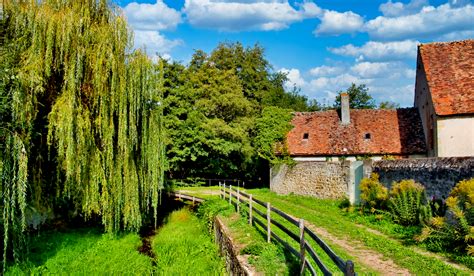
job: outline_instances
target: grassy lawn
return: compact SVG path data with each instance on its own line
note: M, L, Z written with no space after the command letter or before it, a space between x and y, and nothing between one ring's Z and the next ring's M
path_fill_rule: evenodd
M418 247L412 243L408 243L409 238L419 230L415 227L411 228L402 227L386 221L380 221L373 217L369 217L365 218L357 215L343 212L338 206L340 202L332 200L322 200L310 197L291 195L284 196L275 194L267 189L253 189L246 192L263 201L270 202L272 205L285 212L304 219L317 227L323 228L333 235L349 241L354 241L360 243L367 248L374 251L382 254L384 258L389 259L402 268L408 269L410 273L419 274L473 274L473 270L458 269L443 262L434 257L419 253ZM339 246L326 241L336 253L344 259L354 259L355 256L351 256L345 253L345 250ZM197 196L205 194L208 187L187 189L188 191ZM356 263L356 270L360 273L372 273L370 267L361 266L361 264ZM374 233L371 229L377 230L389 237L387 237ZM215 187L213 189L219 189Z
M382 253L385 257L390 259L400 266L408 269L411 273L420 274L426 274L427 272L435 274L468 274L473 271L462 271L448 265L433 257L426 256L416 252L413 247L407 246L393 239L388 239L382 236L376 234L363 227L357 227L356 224L363 222L345 214L338 207L339 202L332 200L319 200L314 198L308 197L290 195L284 196L277 195L267 189L256 189L247 191L262 200L271 202L274 206L290 214L303 218L315 225L326 229L332 234L351 240L359 241L372 250ZM397 232L401 233L399 237L406 235L406 231L400 231L382 224L377 229L388 233L397 238ZM367 226L373 226L373 223L367 223Z
M92 228L81 229L62 231L50 231L42 233L42 235L31 238L29 252L26 262L9 267L5 275L24 275L37 274L58 275L71 274L75 275L122 274L127 272L139 275L150 275L153 270L151 259L148 257L139 253L137 249L141 244L140 237L136 234L132 233L115 236L107 234L103 234L100 229Z
M152 247L157 259L157 263L156 272L160 275L194 274L196 275L203 274L208 275L225 274L225 261L219 255L218 249L217 245L213 243L211 237L208 233L204 223L197 218L189 209L185 208L172 213L165 222L164 226L158 230L157 234L152 241Z

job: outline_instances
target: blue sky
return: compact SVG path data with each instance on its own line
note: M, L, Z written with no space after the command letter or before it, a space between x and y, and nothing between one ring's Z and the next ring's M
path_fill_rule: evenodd
M286 71L290 80L287 84L289 88L295 85L301 89L301 93L322 103L331 104L337 92L346 88L352 83L368 85L370 94L378 101L391 100L403 106L412 106L415 78L416 50L419 43L468 39L474 39L474 5L471 0L454 0L442 1L414 0L398 1L352 0L297 1L273 0L115 0L122 9L135 33L135 47L146 47L149 56L157 54L187 64L196 48L209 52L220 42L240 42L249 47L257 43L265 48L266 56L276 71Z

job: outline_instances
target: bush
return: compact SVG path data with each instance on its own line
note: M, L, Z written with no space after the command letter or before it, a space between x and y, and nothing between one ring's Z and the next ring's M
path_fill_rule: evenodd
M371 210L376 209L384 209L386 205L386 202L388 198L388 193L387 188L382 185L379 181L379 175L373 172L370 178L365 178L361 180L360 187L361 195L360 195L362 202L362 206L370 208Z
M443 217L435 217L431 219L429 224L423 228L422 232L417 238L418 241L426 243L428 248L435 251L452 251L464 254L474 255L474 193L474 177L473 179L460 181L451 192L446 202L448 209Z
M389 210L393 217L394 221L404 226L420 224L425 216L430 216L429 206L423 206L426 200L425 196L424 187L413 180L403 180L397 183L394 183L390 192L389 206Z

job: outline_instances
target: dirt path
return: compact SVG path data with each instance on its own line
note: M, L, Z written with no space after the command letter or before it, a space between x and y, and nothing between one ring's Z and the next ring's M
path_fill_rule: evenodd
M467 267L463 265L454 262L445 257L435 253L424 250L422 248L414 247L410 247L412 250L419 254L437 259L449 266L453 267L457 269L465 272L472 275L473 272ZM355 225L355 226L363 229L374 234L382 237L386 239L391 240L398 243L402 243L399 240L395 239L384 234L374 229L366 227L366 226L358 224Z
M333 235L329 233L326 229L314 226L305 221L306 226L315 233L323 239L344 249L349 255L354 256L355 260L352 260L355 264L359 263L376 271L384 275L411 275L408 270L399 266L389 259L387 259L380 253L374 251L364 246L361 242L352 240L350 241Z

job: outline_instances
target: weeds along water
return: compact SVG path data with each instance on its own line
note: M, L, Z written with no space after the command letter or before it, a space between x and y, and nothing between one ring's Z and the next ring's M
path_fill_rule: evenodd
M21 262L9 266L5 275L101 275L122 274L145 275L181 275L186 274L221 275L226 274L224 259L219 256L218 248L207 231L206 222L197 218L191 208L182 204L177 204L165 213L156 231L149 232L147 228L137 233L105 234L101 227L89 227L56 229L43 231L32 236L29 242L29 250ZM144 248L144 240L149 241L148 248Z

